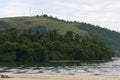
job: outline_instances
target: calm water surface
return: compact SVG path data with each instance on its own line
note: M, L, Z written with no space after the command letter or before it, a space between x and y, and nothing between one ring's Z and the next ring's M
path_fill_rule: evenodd
M120 58L117 60L109 62L95 63L23 63L25 64L21 63L18 64L14 63L0 63L0 73L22 73L37 74L68 74L72 75L79 74L83 74L98 75L120 75Z

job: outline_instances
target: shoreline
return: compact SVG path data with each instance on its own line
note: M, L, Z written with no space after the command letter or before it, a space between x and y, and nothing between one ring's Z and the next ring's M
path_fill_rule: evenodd
M6 75L10 78L0 78L0 80L97 80L95 79L100 80L120 80L120 76L113 76L99 75L89 75L85 74L84 76L84 74L72 75L60 75L56 74L52 75L44 74L18 74L6 73L2 73L2 75Z
M114 61L118 59L109 59L107 60L50 60L47 62L54 63L64 63L69 62L67 63L78 62L76 63L80 62L82 63L85 62L105 62Z

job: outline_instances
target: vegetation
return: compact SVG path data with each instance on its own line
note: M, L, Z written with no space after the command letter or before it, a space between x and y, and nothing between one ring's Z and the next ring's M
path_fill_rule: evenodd
M90 36L98 39L104 42L106 45L115 50L119 50L120 48L120 33L113 31L107 30L109 29L102 28L98 26L90 25L92 24L82 23L77 23L77 25L76 26L81 29L87 31Z
M50 17L46 16L48 15L44 15L42 16L27 17L22 17L8 18L1 18L0 21L3 21L10 24L11 26L16 28L19 29L29 29L32 28L32 29L36 28L34 29L39 28L41 29L41 27L44 27L44 29L49 30L57 30L60 34L64 35L67 31L73 31L73 32L81 35L82 36L88 35L88 33L86 31L82 30L78 29L80 28L75 27L75 24L66 22L64 20L60 20L56 18Z
M12 26L8 23L3 21L0 21L0 28L8 28Z
M59 34L56 30L48 31L43 34L43 33L39 31L25 30L20 30L13 28L9 28L7 29L2 29L0 32L0 61L2 62L4 61L11 62L15 61L20 62L42 62L46 61L47 62L50 60L109 60L113 56L112 51L111 49L110 49L104 44L98 40L94 39L85 38L71 31L66 32L65 35L63 35Z
M109 47L114 50L115 50L119 51L120 49L120 33L113 31L107 30L109 29L101 28L101 27L90 24L85 23L81 22L75 22L77 21L72 22L63 20L61 20L57 18L51 17L53 16L43 15L42 16L36 15L38 16L28 17L22 17L6 18L1 18L0 21L0 29L3 28L15 27L16 28L20 30L21 28L21 30L25 30L32 29L34 31L39 30L43 33L49 30L57 30L58 33L64 35L65 35L66 32L71 31L75 33L80 35L81 36L86 38L88 37L92 37L97 39L103 42Z

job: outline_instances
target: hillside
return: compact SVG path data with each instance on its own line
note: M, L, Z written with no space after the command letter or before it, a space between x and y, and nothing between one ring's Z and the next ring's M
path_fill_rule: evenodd
M89 37L87 36L91 37L101 40L107 45L111 48L116 50L120 50L120 33L113 31L107 30L109 29L101 28L101 27L90 24L77 22L70 22L62 20L61 20L57 18L50 17L46 15L41 16L27 17L22 17L6 18L1 18L0 21L0 28L4 28L15 27L18 29L28 29L39 30L43 31L52 30L57 30L60 34L64 34L68 31L73 31L75 33L80 35L84 37Z
M90 24L84 23L79 23L78 22L77 27L88 32L89 35L93 37L102 41L110 47L115 50L120 50L120 42L119 44L120 40L120 33L113 31L107 30L109 29L98 27L100 26L95 26Z
M74 26L77 24L72 23L68 23L63 21L55 20L46 16L40 16L38 17L22 17L8 18L4 18L0 19L0 27L6 27L4 28L8 27L12 27L10 26L15 27L19 29L27 29L31 28L36 29L51 30L57 30L60 34L64 34L68 31L72 31L76 33L81 34L83 36L88 35L87 31L82 30Z

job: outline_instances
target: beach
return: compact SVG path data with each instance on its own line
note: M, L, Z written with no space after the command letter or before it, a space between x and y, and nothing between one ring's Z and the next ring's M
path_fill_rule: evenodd
M120 76L108 76L104 75L106 76L102 75L57 75L53 74L55 75L40 74L10 74L6 73L8 74L2 74L5 75L9 76L9 78L0 78L0 80L120 80Z

